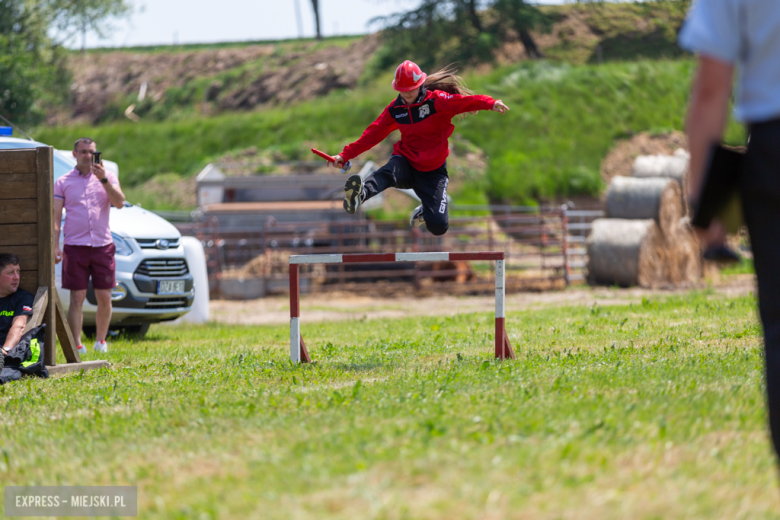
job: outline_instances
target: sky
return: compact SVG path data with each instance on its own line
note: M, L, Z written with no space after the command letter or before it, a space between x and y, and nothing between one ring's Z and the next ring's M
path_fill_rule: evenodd
M296 3L299 7L303 37L311 37L315 35L314 19L310 0L130 0L135 12L128 20L114 21L106 39L100 39L94 34L87 34L86 47L139 46L161 44L207 43L212 42L284 39L300 37L296 14ZM367 33L373 30L368 23L372 18L414 8L420 0L319 0L320 8L321 30L324 36ZM70 48L81 48L83 38L79 36L66 43ZM538 3L559 4L570 0L542 0Z

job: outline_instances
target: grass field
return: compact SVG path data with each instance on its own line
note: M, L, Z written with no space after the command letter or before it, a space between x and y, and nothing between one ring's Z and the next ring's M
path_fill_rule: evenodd
M492 314L469 314L452 317L307 324L304 300L303 331L316 364L294 367L288 361L288 327L156 326L144 342L114 341L109 357L114 369L46 380L29 379L0 388L0 480L7 484L122 484L139 486L139 518L303 518L418 519L463 518L561 519L778 518L776 467L765 429L761 340L752 297L728 299L704 291L624 306L562 307L507 314L508 329L519 358L515 361L496 362L491 358Z

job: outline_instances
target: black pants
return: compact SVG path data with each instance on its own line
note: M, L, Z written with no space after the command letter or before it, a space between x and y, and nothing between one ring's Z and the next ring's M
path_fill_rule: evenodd
M372 198L388 188L412 189L422 201L423 215L427 229L434 235L443 235L448 229L448 214L447 193L448 177L446 163L433 171L423 172L414 169L405 157L393 155L386 165L370 174L364 181L365 200Z
M770 428L776 453L780 456L780 120L750 126L751 135L740 187L744 216L749 232L758 282L758 298L760 315L764 331L767 392Z

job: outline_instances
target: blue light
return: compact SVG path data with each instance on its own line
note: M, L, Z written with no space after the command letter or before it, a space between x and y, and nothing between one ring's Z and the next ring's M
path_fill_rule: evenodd
M0 136L12 136L12 127L10 127L0 126Z

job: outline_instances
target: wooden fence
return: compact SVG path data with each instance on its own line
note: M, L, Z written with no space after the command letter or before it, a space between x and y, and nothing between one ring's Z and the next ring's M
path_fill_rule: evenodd
M109 366L104 362L82 363L55 288L53 189L53 150L50 146L25 149L0 150L0 252L9 252L19 257L21 270L20 288L36 295L36 303L45 301L45 305L36 305L33 320L38 319L38 313L43 313L42 322L47 324L46 345L44 352L44 363L50 367L50 372L59 372L51 368L56 364L55 331L67 361L81 368L94 368L98 366Z
M584 241L591 221L602 212L570 212L563 208L540 209L533 207L501 206L454 206L453 209L466 209L482 215L451 217L449 231L443 237L435 237L423 229L410 229L407 222L388 222L357 218L353 221L278 222L269 217L264 222L221 231L216 219L193 223L176 223L182 234L198 237L205 246L212 292L231 298L251 298L288 290L287 268L290 255L450 251L448 252L500 251L506 254L507 289L540 289L561 287L584 279L585 257ZM389 266L380 264L308 266L300 270L301 290L306 291L341 289L348 285L351 290L371 290L371 285L420 287L432 283L437 284L438 290L488 291L492 278L492 266L476 262L446 262L418 265L410 261Z

